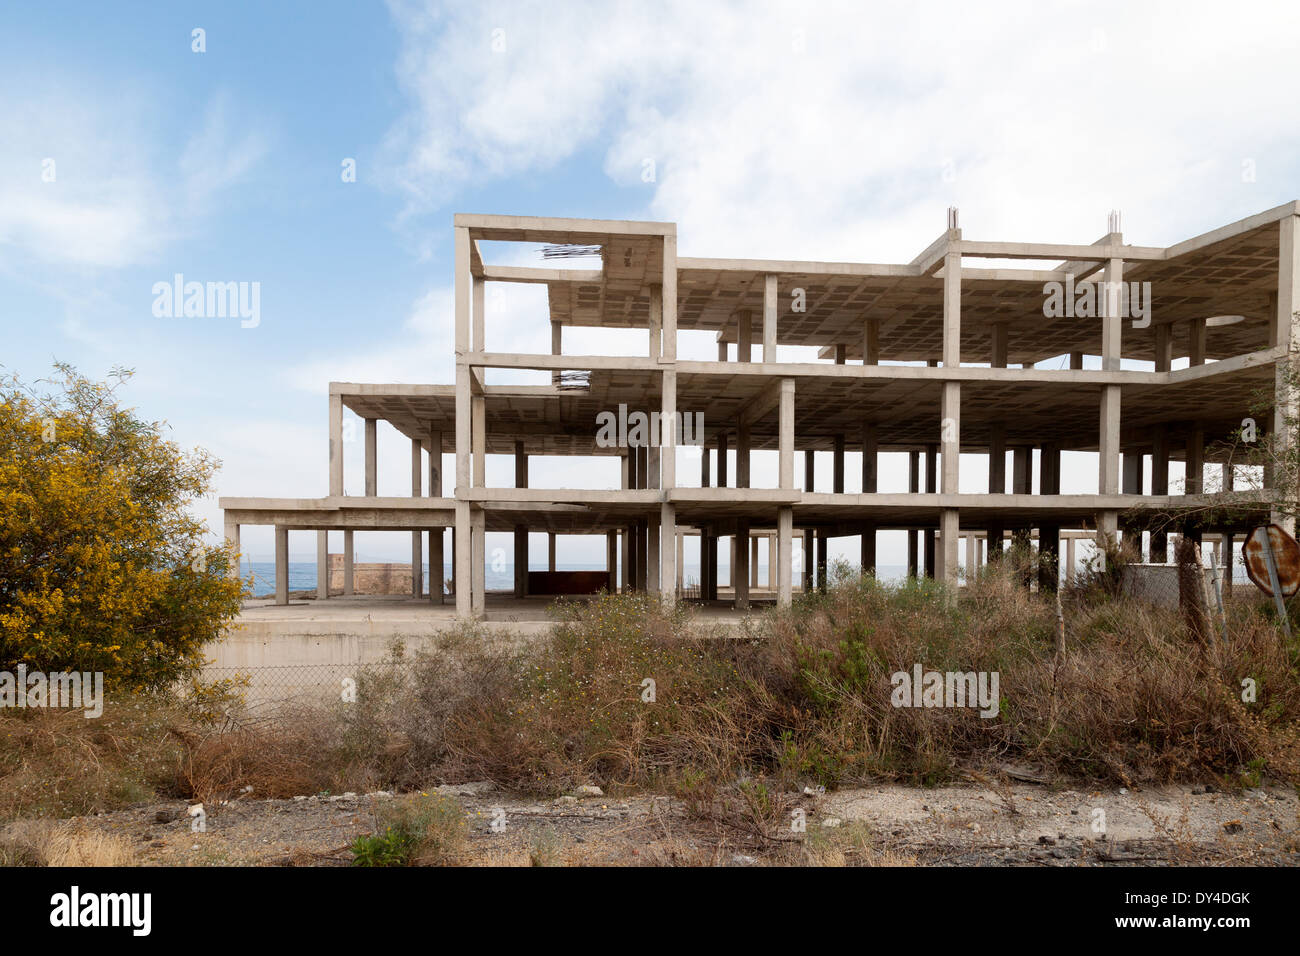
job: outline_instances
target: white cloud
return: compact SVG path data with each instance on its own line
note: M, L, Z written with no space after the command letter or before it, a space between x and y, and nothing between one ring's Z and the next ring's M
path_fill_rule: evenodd
M35 86L32 96L17 108L0 113L0 141L6 145L0 156L0 246L6 249L11 271L27 261L77 267L118 268L152 260L173 240L193 229L221 191L238 181L265 153L265 139L255 128L235 129L228 99L220 94L208 104L197 130L188 137L178 159L150 125L157 116L156 104L130 93L108 94L80 89L70 82L71 92L58 85Z
M996 15L974 4L715 4L681 3L515 6L436 11L432 5L393 5L405 41L397 75L414 100L411 112L394 132L390 147L403 150L395 175L417 204L444 204L465 187L542 170L587 149L604 152L605 172L617 183L639 187L644 160L655 160L656 182L644 188L646 213L680 222L682 254L907 260L943 230L945 206L960 204L968 236L1089 241L1103 232L1108 209L1122 207L1135 242L1166 242L1293 197L1296 136L1290 59L1300 7L1244 3L1225 16L1219 4L1027 3L1002 7ZM1242 163L1254 159L1259 181L1243 183ZM504 50L492 50L495 29L504 29Z

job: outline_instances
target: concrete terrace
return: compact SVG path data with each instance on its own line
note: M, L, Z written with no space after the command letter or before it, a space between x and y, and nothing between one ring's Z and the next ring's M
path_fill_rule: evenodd
M316 530L322 595L328 530L344 532L344 594L352 592L353 534L380 529L412 532L413 593L427 596L427 614L525 619L546 602L528 592L528 532L550 533L552 570L556 534L605 535L609 578L618 587L746 610L758 597L758 552L767 546L775 573L761 596L782 604L824 578L829 537L857 536L863 568L874 569L878 531L906 531L909 572L956 580L964 537L968 568L979 564L1013 532L1031 532L1049 554L1083 536L1118 536L1122 518L1153 560L1165 560L1165 536L1137 531L1141 518L1199 501L1208 464L1223 468L1212 487L1231 487L1234 475L1215 443L1239 428L1259 397L1279 389L1278 365L1296 347L1300 304L1300 203L1292 202L1166 248L1126 244L1117 220L1093 243L1023 243L965 240L952 210L948 229L914 259L896 264L678 258L675 224L458 214L454 219L456 381L448 384L329 384L329 496L318 499L221 498L226 536L238 546L241 525L274 525L277 573L275 605L288 606L288 531ZM549 355L485 351L487 285L496 281L545 285L553 346ZM704 452L699 480L677 468L677 441L611 448L599 439L597 416L622 406L673 421L702 412ZM620 458L621 486L592 490L530 485L530 456L609 456ZM385 420L411 441L410 495L377 495L375 428ZM644 357L565 353L564 328L583 327L646 329ZM483 243L544 243L561 260L570 253L600 256L600 269L504 266L485 263ZM485 532L514 533L514 596L486 595ZM343 409L365 419L365 495L343 495ZM1096 492L1061 495L1061 453L1097 453ZM1095 291L1093 315L1048 315L1046 282ZM425 543L431 568L453 555L455 602L444 611L442 588L425 589L420 570ZM878 455L907 454L908 492L877 492ZM678 360L678 333L689 330L715 333L716 361ZM987 455L989 493L960 493L961 453ZM685 537L698 536L703 572L697 593L685 593L681 570ZM1109 291L1147 282L1149 316L1124 316ZM776 450L779 466L773 487L751 486L750 453ZM491 368L550 373L549 385L489 385ZM514 456L514 486L486 486L487 454ZM814 451L832 452L832 492L814 492ZM777 346L817 346L818 361L778 362ZM733 588L718 589L719 543L732 549ZM860 492L845 493L846 452L861 462ZM1169 461L1186 463L1185 494L1170 494ZM794 583L791 542L800 534L808 560ZM1275 430L1283 403L1276 401L1272 420L1259 422L1261 434ZM443 478L442 454L455 454L455 476ZM1068 357L1068 368L1034 368L1041 361ZM1099 356L1101 368L1084 369L1084 356ZM1243 526L1189 530L1240 533Z

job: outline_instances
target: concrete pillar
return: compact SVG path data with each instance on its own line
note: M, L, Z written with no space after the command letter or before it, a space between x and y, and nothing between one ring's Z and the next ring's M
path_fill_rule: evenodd
M231 519L228 514L223 514L224 524L224 538L232 553L231 559L227 572L227 576L232 579L240 579L240 525Z
M778 455L779 487L783 490L790 491L794 490L794 454L795 380L786 378L781 380L778 413Z
M775 533L771 533L766 536L768 548L767 567L768 568L766 581L768 590L772 591L775 595L778 563L777 544L777 537Z
M471 370L466 357L472 351L471 330L472 277L470 270L470 240L468 227L457 226L454 230L454 254L455 258L454 293L456 370L455 417L456 489L460 493L471 487L472 430L471 393ZM468 502L458 501L455 506L456 520L453 541L453 573L457 615L468 618L473 612L471 577L472 550L471 546L472 524L471 510Z
M1039 454L1040 466L1039 495L1055 496L1060 494L1060 469L1061 453L1060 448L1052 444L1045 444L1040 446Z
M377 422L374 418L366 418L364 424L364 452L365 494L368 498L377 496Z
M630 528L624 528L621 533L621 546L622 562L621 583L622 593L628 593L632 590L634 583L631 572L632 550Z
M878 490L878 427L873 423L864 420L862 438L862 494L876 494ZM864 523L861 534L860 557L860 566L862 573L876 574L876 563L877 531L873 523Z
M764 298L763 341L763 363L776 363L777 333L778 291L778 277L773 274L765 275Z
M992 368L1006 368L1008 363L1008 327L1006 322L994 322L991 331L991 349L990 364Z
M661 376L661 434L659 438L659 467L656 473L656 487L669 491L676 488L677 475L676 452L678 437L677 420L677 372L673 369L665 369Z
M1170 455L1168 427L1164 424L1153 426L1152 435L1153 440L1151 492L1153 496L1167 496L1169 492L1169 463ZM1152 531L1150 542L1150 562L1164 565L1168 560L1168 535L1166 531Z
M677 240L675 235L667 235L663 237L662 274L659 290L662 332L661 360L668 363L675 363L677 359L677 322L678 314L677 265Z
M485 280L480 277L472 277L473 313L473 349L477 352L486 352L485 329Z
M1207 337L1206 317L1199 317L1189 320L1189 367L1198 366L1205 364Z
M935 578L938 572L937 563L935 530L927 527L923 532L923 549L925 569L925 576ZM926 492L930 494L938 493L937 456L937 445L927 445L924 452Z
M745 610L749 609L750 581L749 567L750 561L749 521L742 519L737 522L736 534L733 538L734 551L733 549L732 584L734 591L734 606L736 610Z
M548 571L553 572L557 571L557 533L553 532L548 532Z
M824 530L818 530L816 537L816 552L817 580L816 585L819 590L825 592L828 585L828 532Z
M993 495L1001 495L1006 493L1006 453L1005 426L999 422L991 426L989 453L989 493ZM989 520L986 529L986 539L989 556L1002 553L1004 525L1002 517L995 517Z
M1171 370L1172 356L1172 346L1171 329L1168 324L1154 326L1153 334L1155 341L1155 350L1154 372L1167 372Z
M738 425L737 433L736 466L736 488L750 488L751 445L749 421L742 420Z
M1099 494L1114 495L1119 493L1119 454L1121 411L1120 406L1121 388L1118 384L1102 386L1099 435ZM1123 317L1120 313L1116 291L1123 280L1123 259L1113 258L1108 260L1104 270L1105 291L1098 298L1106 304L1102 321L1102 369L1109 371L1120 371L1121 339Z
M748 564L749 568L749 587L751 592L757 590L759 585L759 542L758 538L750 536L750 555Z
M329 576L328 565L328 531L318 529L317 534L316 565L317 573L317 600L324 600L328 598L328 580Z
M946 380L942 386L940 436L942 456L942 473L940 491L946 495L957 495L960 490L960 383ZM946 252L944 265L942 364L945 369L958 369L961 364L961 260L960 252ZM940 513L940 529L943 547L942 576L953 588L957 585L959 553L959 515L957 509L945 508ZM958 230L950 230L955 238L959 238Z
M682 580L682 561L684 548L682 538L677 529L675 505L666 501L661 503L659 520L660 560L659 583L662 597L666 606L676 603Z
M611 530L606 532L606 567L608 575L607 591L611 594L617 593L618 589L617 571L618 567L618 532Z
M742 310L737 313L738 340L737 345L737 361L744 363L752 362L752 313L748 310Z
M276 524L274 533L275 541L275 604L283 606L288 604L288 577L289 573L288 552L288 528Z
M844 465L845 449L845 436L841 434L833 435L832 470L833 486L832 491L836 494L843 494L845 473Z
M660 359L662 346L662 311L661 288L658 284L652 284L650 288L648 316L648 357L652 359Z
M472 541L471 569L472 613L476 616L482 616L485 610L485 512L480 508L474 508L471 515Z
M880 352L879 343L879 319L869 318L864 321L863 340L864 365L878 365Z
M341 395L331 392L329 399L329 490L330 496L341 496L344 492L344 455L342 435L342 426L343 412Z
M701 550L701 561L699 561L699 585L703 597L707 601L718 601L718 536L713 528L701 528L699 543Z
M354 592L354 532L350 530L343 530L343 596L352 596Z
M685 584L684 561L684 549L685 533L679 529L676 533L676 588L679 595L683 591ZM674 524L675 522L675 511L674 513Z
M431 603L440 605L444 603L444 591L446 587L445 528L433 528L428 531L430 576L428 593Z
M1070 352L1070 366L1071 370L1082 370L1084 367L1084 352Z
M1075 552L1075 538L1072 536L1066 539L1066 557L1065 578L1067 583L1073 583L1075 572L1076 561Z
M1109 539L1112 543L1116 538L1118 527L1118 513L1114 511L1107 511L1097 514L1097 529L1096 540L1099 548L1103 548L1103 542ZM1104 566L1104 556L1101 564Z
M717 487L726 487L728 483L728 439L726 433L718 433L717 438Z
M649 590L650 578L648 565L649 551L649 522L645 519L639 519L636 523L636 554L635 561L636 583L638 590L645 591Z
M777 536L776 592L778 606L787 607L792 603L792 553L793 509L789 506L778 507Z
M1032 449L1028 447L1014 447L1012 455L1013 472L1012 479L1012 494L1032 494Z
M977 539L974 533L968 533L965 537L966 548L965 549L965 566L966 578L969 582L974 580L978 571L978 546Z
M656 515L646 520L646 590L652 594L660 594L661 556L660 515ZM671 554L673 550L668 547L667 551Z
M423 562L422 531L411 531L411 567L412 597L418 599L423 595ZM423 493L423 471L422 444L420 440L413 438L411 442L411 497L421 497Z
M914 578L919 576L919 551L918 544L920 532L916 529L908 529L907 534L908 545L907 552L907 573L908 577ZM919 452L914 450L908 452L908 487L909 493L916 494L920 492Z
M563 325L559 322L551 321L551 355L562 355L562 333ZM552 385L559 386L561 379L561 370L556 369L552 373Z
M481 395L472 396L471 405L472 420L473 476L473 485L477 488L485 488L486 424L486 408L485 397Z
M813 529L804 529L803 536L802 561L803 565L803 589L806 594L813 590L816 565L815 556L814 533Z
M1144 456L1142 452L1133 450L1122 453L1122 476L1121 493L1127 495L1138 495L1142 494Z
M877 553L877 531L875 525L871 523L864 523L861 534L860 551L860 569L863 574L876 575Z
M701 445L701 482L700 487L705 488L710 487L711 483L710 466L710 450L706 445Z
M528 593L528 559L529 541L527 524L515 524L513 531L513 566L514 598L524 598ZM525 444L522 440L516 440L514 445L515 487L520 490L528 487L528 457L526 453Z
M1277 291L1273 297L1273 323L1270 338L1273 345L1286 347L1288 359L1293 357L1300 335L1296 314L1300 309L1300 216L1286 216L1279 221L1279 262ZM1270 433L1273 437L1273 455L1284 461L1294 440L1287 427L1288 420L1294 421L1297 410L1297 395L1293 384L1286 379L1287 361L1275 364L1274 405ZM1270 519L1294 534L1295 518L1276 510Z
M442 605L444 598L443 591L445 584L444 528L431 528L428 533L430 575L428 592L431 603ZM443 434L441 430L430 428L428 450L428 477L429 481L428 496L438 498L444 497L443 472Z
M846 364L847 356L847 346L843 344L835 344L833 353L835 364L842 365Z

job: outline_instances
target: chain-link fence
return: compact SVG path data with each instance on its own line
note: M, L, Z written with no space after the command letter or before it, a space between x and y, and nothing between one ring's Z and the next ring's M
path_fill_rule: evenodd
M209 666L202 669L201 678L205 683L225 682L229 693L238 697L251 710L265 710L287 705L317 705L338 701L347 701L365 679L396 678L406 673L407 662L399 661L382 661L366 663L332 663L235 667L229 666Z

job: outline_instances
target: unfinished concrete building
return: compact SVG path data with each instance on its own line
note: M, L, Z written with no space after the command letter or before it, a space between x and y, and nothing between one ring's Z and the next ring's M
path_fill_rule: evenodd
M957 579L961 536L997 551L1011 532L1033 531L1041 551L1055 553L1063 539L1116 534L1203 492L1207 465L1224 466L1214 482L1233 483L1217 441L1239 430L1262 394L1279 396L1258 432L1276 431L1289 401L1279 364L1296 348L1300 286L1299 203L1292 202L1166 248L1126 244L1114 215L1108 233L1090 244L967 240L951 211L947 230L911 261L896 264L679 258L674 223L455 215L455 383L411 385L330 383L329 497L321 499L222 499L228 537L238 544L241 524L276 526L277 602L287 601L288 531L316 530L323 597L326 531L343 531L347 593L355 531L400 529L412 532L414 593L419 595L424 534L432 569L454 553L454 607L461 616L484 614L486 531L514 534L515 594L575 592L605 586L683 597L683 540L697 536L701 573L691 599L717 601L719 544L733 548L731 602L740 610L751 605L759 541L773 550L768 595L780 604L824 578L829 538L857 536L863 569L874 570L879 531L906 531L909 573ZM545 285L552 346L549 355L485 351L487 285L500 282ZM605 535L608 574L579 580L528 572L528 532L544 532L555 534ZM539 487L529 481L530 456L621 457L621 486L595 490ZM598 269L491 265L483 245L499 241L584 249L601 257ZM398 497L377 495L375 426L382 418L411 441L411 491ZM568 354L563 330L583 326L646 330L646 351L641 357ZM662 442L627 448L598 441L600 414L620 408L659 413ZM366 494L343 495L343 409L365 420ZM1097 453L1095 492L1061 494L1061 455L1071 450ZM673 423L703 416L701 474L684 474ZM713 332L717 360L679 360L679 332ZM878 490L879 455L906 454L908 488ZM484 459L491 454L515 456L513 487L488 487ZM550 376L549 384L493 385L486 380L491 369L527 369ZM751 483L750 453L776 450L779 466L769 488ZM831 491L815 491L813 452L831 452ZM987 491L962 492L963 469L976 469L987 470ZM817 359L780 361L780 346L816 346ZM1164 560L1164 534L1139 534L1151 558ZM1169 462L1185 462L1186 485L1171 495ZM791 553L798 535L808 560L796 582ZM455 477L441 475L442 454L455 453ZM846 488L846 455L862 469ZM430 600L444 603L444 589L430 581Z

